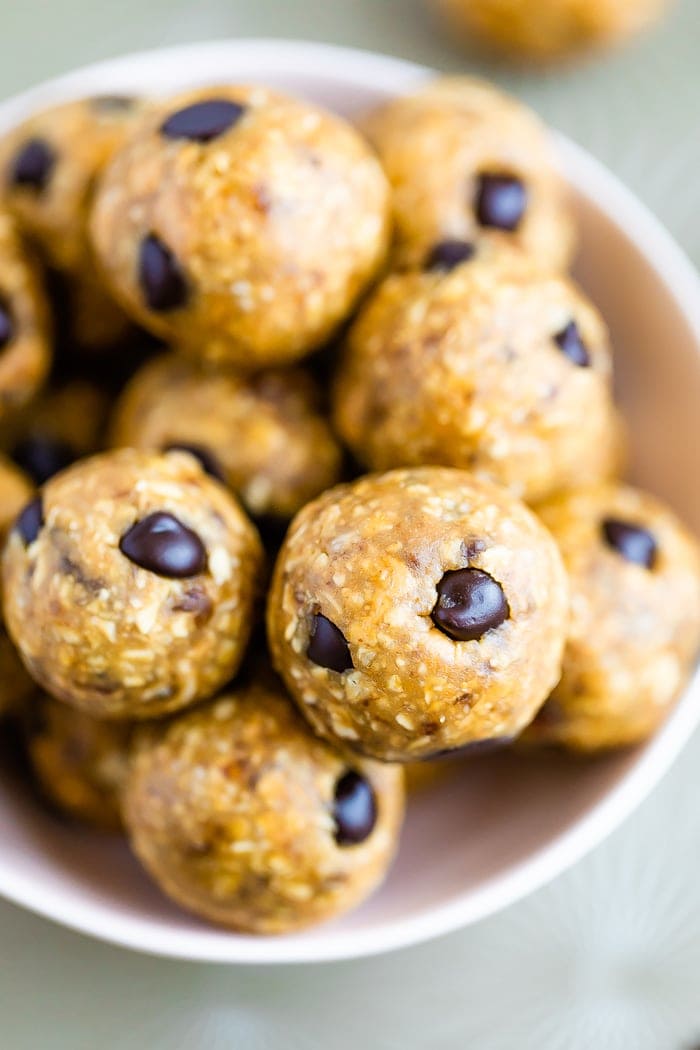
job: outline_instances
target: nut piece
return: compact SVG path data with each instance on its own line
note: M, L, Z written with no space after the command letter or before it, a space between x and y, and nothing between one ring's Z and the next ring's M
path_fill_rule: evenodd
M5 612L9 631L33 677L51 694L95 716L142 719L172 711L214 694L234 673L241 661L253 623L255 596L260 582L262 554L257 532L223 487L206 476L195 459L184 452L161 455L123 449L81 461L48 481L38 499L23 511L9 537L4 559Z
M124 795L124 818L134 851L164 892L188 910L221 925L252 933L282 933L328 919L360 903L383 878L395 851L403 813L403 774L399 768L369 761L336 749L314 737L276 681L259 680L166 722L149 726L139 734Z

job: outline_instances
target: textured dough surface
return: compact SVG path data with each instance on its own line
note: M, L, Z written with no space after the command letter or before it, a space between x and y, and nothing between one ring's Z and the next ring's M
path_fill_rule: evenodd
M3 620L0 616L0 720L8 715L17 715L21 713L25 701L34 689L34 684L24 667L8 634ZM0 545L4 544L7 533L18 514L31 497L33 489L30 480L12 463L0 454Z

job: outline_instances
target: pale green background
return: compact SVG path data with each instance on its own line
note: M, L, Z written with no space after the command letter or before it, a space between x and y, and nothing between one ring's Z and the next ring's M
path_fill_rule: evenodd
M453 1050L689 1050L700 1038L700 735L696 737L663 785L626 825L576 869L530 899L473 928L415 949L368 961L297 969L221 968L164 962L105 947L0 903L0 1047L4 1050L86 1050L115 1048L277 1050L349 1050L359 1044L371 1050ZM474 67L437 32L416 0L179 0L0 0L0 97L91 60L131 50L205 38L244 35L308 38L373 48L452 70ZM700 263L700 1L682 0L663 28L625 51L576 68L540 76L488 70L617 171L659 215L695 259Z

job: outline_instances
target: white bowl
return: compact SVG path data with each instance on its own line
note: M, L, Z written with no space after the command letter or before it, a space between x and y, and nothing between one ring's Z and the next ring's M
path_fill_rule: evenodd
M473 922L499 910L548 881L598 843L636 807L667 770L700 720L700 682L694 681L653 741L638 750L592 762L573 762L557 757L502 754L472 761L456 779L412 800L398 858L383 889L358 912L301 935L265 939L238 935L204 925L169 904L142 873L125 846L66 826L42 811L10 771L0 775L0 825L4 831L0 863L0 893L16 903L94 937L150 953L201 961L271 963L358 957L414 943ZM564 170L574 195L583 233L578 276L609 322L614 338L620 396L632 434L633 476L665 499L700 533L700 504L697 418L700 399L700 282L693 268L657 221L608 171L578 147L562 137L559 142ZM199 83L256 80L310 97L347 115L410 88L433 72L392 58L315 44L244 40L195 45L129 56L95 65L43 85L0 106L0 131L4 131L34 107L85 94L127 91L164 92Z

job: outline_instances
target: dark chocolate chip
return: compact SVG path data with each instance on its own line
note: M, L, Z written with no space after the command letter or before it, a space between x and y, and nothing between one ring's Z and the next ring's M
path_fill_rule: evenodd
M314 617L309 644L307 650L307 655L311 661L320 666L341 673L354 668L348 645L344 635L336 625L322 614L318 613Z
M478 640L489 630L502 624L511 614L501 585L487 573L475 568L466 568L459 570L446 572L437 586L438 599L432 613L432 619L436 626L451 638L459 641Z
M43 506L41 497L39 496L26 505L17 518L15 523L15 527L24 542L25 546L29 546L37 537L43 525Z
M12 459L34 480L37 485L41 485L50 478L71 464L78 457L75 449L68 443L50 435L41 433L35 433L27 436L16 444L11 453Z
M6 301L0 295L0 350L4 349L13 337L15 329L13 318L9 306Z
M355 771L349 771L338 780L335 788L333 814L336 826L335 841L342 846L359 844L366 840L373 831L377 818L376 798L372 787L366 779Z
M515 231L522 220L527 204L527 191L522 181L514 176L494 174L483 174L478 178L475 205L477 218L480 225L508 231Z
M187 282L182 268L169 248L154 233L150 233L142 239L139 253L138 280L148 307L155 312L165 312L183 306L188 298Z
M651 570L656 561L658 550L655 538L647 529L632 523L612 518L607 518L602 523L602 531L607 544L628 561Z
M171 514L164 512L154 512L130 527L120 540L119 550L135 564L158 575L173 578L187 578L205 571L207 563L206 550L199 536Z
M215 456L209 450L202 446L183 443L171 443L164 450L165 452L176 451L182 451L188 453L198 460L203 470L212 477L221 482L225 482L225 478L222 467Z
M95 110L105 112L117 112L128 111L135 105L136 99L134 96L122 95L104 95L91 98L90 103Z
M38 138L32 138L25 142L17 152L12 163L9 180L12 185L25 187L39 193L45 189L54 168L56 157L54 150L45 140Z
M221 99L209 99L188 106L174 113L163 122L160 129L162 135L172 139L182 138L202 142L208 142L223 134L239 120L245 111L244 106L231 100Z
M590 363L590 356L588 350L575 321L570 321L563 329L554 336L554 340L564 354L571 362L580 367L588 367Z
M457 240L445 240L435 245L430 252L425 263L425 269L431 271L440 271L449 272L462 263L470 260L475 252L475 246L469 242Z

